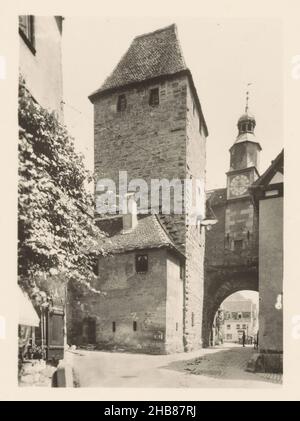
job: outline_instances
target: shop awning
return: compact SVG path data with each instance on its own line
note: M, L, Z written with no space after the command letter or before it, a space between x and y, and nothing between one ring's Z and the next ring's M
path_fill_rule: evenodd
M39 325L39 318L35 310L31 301L26 293L18 286L18 290L19 312L19 325L22 325L38 327Z

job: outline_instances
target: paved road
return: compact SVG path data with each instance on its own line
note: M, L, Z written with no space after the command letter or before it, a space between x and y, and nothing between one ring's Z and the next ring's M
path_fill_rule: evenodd
M256 374L245 372L245 367L253 352L253 347L243 347L235 345L226 346L200 350L195 352L169 355L150 355L95 351L77 350L72 354L73 364L81 387L175 387L179 388L186 387L221 387L256 388L277 388L281 386L282 376L274 374Z

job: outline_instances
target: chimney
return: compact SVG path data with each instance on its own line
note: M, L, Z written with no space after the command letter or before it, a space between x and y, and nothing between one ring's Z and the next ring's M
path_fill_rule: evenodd
M122 214L123 222L123 234L132 230L136 227L138 223L137 214L137 204L135 200L134 193L129 193L125 195L124 203L126 207L123 210L123 216Z

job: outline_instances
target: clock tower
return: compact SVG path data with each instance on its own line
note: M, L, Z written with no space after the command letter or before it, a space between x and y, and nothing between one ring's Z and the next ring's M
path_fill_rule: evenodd
M255 136L254 131L256 124L254 116L248 112L248 95L244 114L239 119L237 124L238 130L238 134L236 139L230 150L230 168L227 174L226 202L225 223L225 250L226 258L231 265L235 262L241 264L251 261L255 250L256 238L256 228L257 222L250 194L249 193L249 188L259 176L259 158L261 147Z
M230 169L227 173L227 199L229 200L249 196L248 187L257 179L259 175L258 171L259 167L259 154L261 150L261 147L255 136L254 131L256 123L254 116L248 112L248 106L246 106L245 113L239 118L237 126L238 126L238 135L235 142L230 149Z

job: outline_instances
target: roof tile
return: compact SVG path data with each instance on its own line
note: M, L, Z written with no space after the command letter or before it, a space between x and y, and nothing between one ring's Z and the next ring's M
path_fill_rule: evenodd
M119 87L133 83L142 81L164 75L171 75L183 70L187 70L178 40L176 25L174 24L156 31L138 36L133 40L129 48L111 74L99 89L91 95L114 88Z

